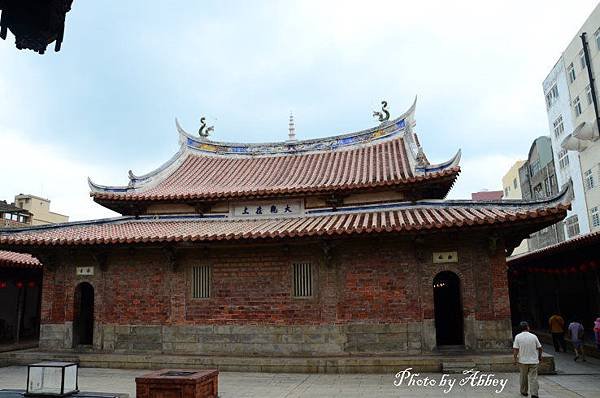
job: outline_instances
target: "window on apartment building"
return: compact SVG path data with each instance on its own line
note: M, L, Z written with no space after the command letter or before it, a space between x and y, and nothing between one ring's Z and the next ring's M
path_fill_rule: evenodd
M572 83L575 81L576 77L575 70L572 62L568 67L567 69L567 73L569 78L569 82Z
M313 289L312 266L310 263L293 263L293 293L294 297L311 297L313 293Z
M587 104L590 105L592 104L592 96L591 89L590 85L587 85L585 90L586 92Z
M580 116L582 112L582 109L579 97L578 95L574 100L573 102L573 106L576 116Z
M566 168L569 164L568 151L564 149L562 149L562 150L558 152L558 155L559 167L562 169Z
M554 136L558 138L564 131L564 127L562 115L560 115L554 120L553 124Z
M533 188L534 196L534 198L539 199L543 197L543 187L541 183L537 185Z
M546 100L547 108L550 108L555 101L557 100L559 95L558 90L556 83L555 83L547 93L546 96Z
M547 197L551 196L555 190L554 175L550 175L544 179L544 190Z
M517 180L515 177L513 180L513 188L516 189L517 189Z
M583 49L581 51L580 49L579 55L580 65L582 70L586 68L585 57Z
M211 269L209 265L203 265L199 266L192 266L192 298L210 298L211 282Z
M600 225L600 213L597 206L590 209L592 225L594 227L599 227Z
M537 160L530 164L530 173L532 176L538 173L540 169L540 164L539 160Z
M565 221L567 233L568 237L571 238L577 235L579 235L580 231L578 220L578 216L577 215L573 215L573 216L568 217Z
M596 44L597 50L599 50L600 52L600 29L599 29L594 33Z
M590 169L585 172L584 173L584 183L586 190L590 190L594 188L595 186L594 175L593 177L592 170Z

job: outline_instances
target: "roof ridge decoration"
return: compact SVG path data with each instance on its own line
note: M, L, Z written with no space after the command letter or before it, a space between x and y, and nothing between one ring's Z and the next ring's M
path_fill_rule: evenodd
M180 136L179 142L183 146L195 151L203 152L220 155L247 155L254 156L299 153L318 151L324 151L364 144L403 133L408 126L414 123L414 115L417 99L416 97L408 110L398 117L390 121L388 116L377 126L367 129L349 133L320 138L303 140L259 143L241 143L212 141L203 136L194 136L187 132L180 124L176 117L175 121L177 130Z
M368 187L407 183L419 183L430 178L444 178L458 175L461 154L460 150L448 161L433 165L429 163L414 131L416 102L416 97L408 110L394 120L385 120L377 126L357 132L315 139L269 143L256 143L244 144L212 141L202 136L193 136L184 130L176 118L175 123L179 136L180 150L165 163L156 169L143 175L136 175L130 170L128 184L123 186L109 186L97 184L90 179L88 181L92 196L100 200L144 200L138 196L150 191L161 184L184 165L193 162L195 156L230 161L256 159L257 161L272 157L299 157L303 155L324 154L346 151L362 151L367 148L378 147L392 143L397 146L402 160L398 163L402 170L396 171L388 171L389 175L383 181L350 182L342 189L350 189L352 184L357 189ZM224 197L228 195L224 190L230 189L233 196L240 197L248 194L264 196L270 194L297 193L341 189L337 184L330 187L314 186L303 186L305 182L294 182L297 186L291 188L262 186L255 181L249 186L238 187L235 191L226 184L215 188L214 193L204 185L202 191L186 193L188 199L195 199L213 197ZM182 194L174 191L172 195L168 193L168 200L180 200ZM148 200L159 200L157 194L148 194L153 196ZM211 180L208 175L202 183ZM334 176L329 181L340 179Z

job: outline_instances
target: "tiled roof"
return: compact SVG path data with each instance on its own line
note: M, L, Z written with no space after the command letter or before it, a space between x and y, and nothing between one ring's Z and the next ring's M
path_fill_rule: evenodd
M193 136L184 131L178 123L180 150L170 160L154 171L138 177L130 171L128 186L103 186L90 181L91 195L97 202L114 209L117 202L132 201L193 201L267 197L286 195L324 194L379 189L386 187L400 190L406 188L418 196L413 187L426 185L427 197L431 199L444 199L459 173L460 150L450 161L435 165L429 164L413 129L415 104L409 110L394 120L386 121L375 127L353 133L308 140L258 144L226 143L209 140L205 137Z
M18 253L7 251L0 250L0 267L8 267L31 268L40 268L41 264L36 258L28 254Z
M310 236L329 236L371 233L395 232L404 233L437 231L487 226L499 227L526 226L553 223L563 218L569 206L563 193L552 201L538 202L506 201L502 202L440 201L389 204L356 208L342 208L335 211L315 212L303 216L254 219L207 218L196 216L162 216L122 217L114 219L46 226L8 231L0 232L0 246L11 247L26 245L84 245L151 242L245 240Z
M416 174L409 163L403 139L399 137L392 140L346 150L311 153L307 154L249 157L213 156L190 153L174 171L149 189L131 190L122 193L116 192L94 192L93 197L100 200L170 200L193 199L217 199L241 197L255 197L286 194L330 192L411 184L446 177L449 181L448 190L461 169L457 166L429 173Z
M507 258L507 263L511 265L516 265L529 262L528 261L568 251L596 245L600 242L600 231L589 233L578 236L571 239L529 252Z
M14 204L10 204L3 200L1 201L0 202L0 212L5 213L16 213L16 212L25 214L29 214L29 211L26 210L16 206Z

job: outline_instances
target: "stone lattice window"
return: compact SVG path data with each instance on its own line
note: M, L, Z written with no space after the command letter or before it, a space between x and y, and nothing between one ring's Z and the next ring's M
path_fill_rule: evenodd
M309 263L293 263L293 293L294 297L311 297L313 293L312 265Z
M209 265L204 265L200 266L192 266L192 298L210 298L211 282L211 270Z

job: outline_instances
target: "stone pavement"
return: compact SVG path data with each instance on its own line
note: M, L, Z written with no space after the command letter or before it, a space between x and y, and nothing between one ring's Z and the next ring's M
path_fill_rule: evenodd
M458 383L465 375L448 375L444 377L459 380L447 395L440 386L431 386L425 387L401 385L394 386L395 375L363 375L349 374L339 375L317 374L279 374L222 372L219 377L220 398L248 398L252 397L269 398L307 398L317 397L321 398L336 397L352 398L365 397L451 397L469 398L474 397L520 397L518 390L518 375L514 373L496 374L496 379L507 379L507 383L501 394L493 391L499 387L485 387L459 386ZM540 376L540 397L568 398L573 397L600 397L600 360L590 359L585 363L573 363L573 355L560 353L557 357L558 375ZM148 372L144 370L121 370L115 369L81 368L80 373L80 389L88 391L96 391L128 393L132 398L135 394L135 377ZM0 368L0 388L23 388L26 382L26 367L20 366ZM441 374L420 374L420 380L427 376L439 382Z

